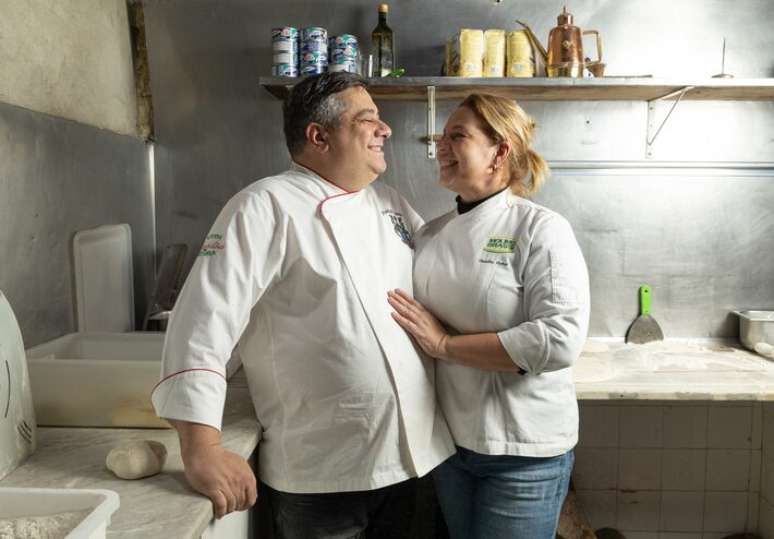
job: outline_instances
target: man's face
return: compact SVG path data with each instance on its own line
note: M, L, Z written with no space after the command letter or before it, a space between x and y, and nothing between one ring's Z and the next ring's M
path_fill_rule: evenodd
M339 98L344 102L346 107L338 126L327 130L329 149L326 155L342 180L353 181L367 185L373 181L387 169L384 154L384 143L391 135L391 130L387 124L380 120L378 109L366 89L362 87L352 87L340 93Z

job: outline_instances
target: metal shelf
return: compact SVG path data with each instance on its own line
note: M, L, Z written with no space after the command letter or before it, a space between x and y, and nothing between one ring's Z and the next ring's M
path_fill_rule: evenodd
M394 100L425 101L427 97L427 87L434 86L436 99L461 99L473 91L492 93L522 100L539 101L603 101L614 100L637 101L651 101L676 93L687 87L692 88L684 94L683 100L774 100L774 78L742 79L717 79L687 80L632 77L608 77L593 79L549 78L471 78L449 77L402 77L398 78L368 78L370 93L376 98ZM276 97L282 99L300 78L274 77L259 77L259 84Z
M712 79L694 80L660 79L645 77L609 77L589 79L557 78L471 78L449 77L403 77L399 78L368 78L369 93L377 100L427 101L427 134L425 138L428 158L435 158L436 137L435 128L436 100L461 99L473 92L485 92L525 101L646 101L648 105L645 157L649 159L653 157L653 145L668 119L681 100L704 100L751 101L774 100L774 78L740 79ZM301 79L282 77L259 77L259 84L278 99L284 99L294 84ZM675 100L661 123L656 121L656 106L658 101Z

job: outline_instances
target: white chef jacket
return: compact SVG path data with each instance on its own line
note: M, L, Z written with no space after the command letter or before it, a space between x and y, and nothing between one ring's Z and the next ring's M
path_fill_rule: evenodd
M425 474L455 451L446 424L435 403L434 363L420 355L408 336L391 317L386 291L395 288L412 289L413 234L422 220L395 190L377 183L355 193L346 192L297 164L290 171L254 183L233 197L219 215L186 282L169 322L163 356L162 379L152 395L158 416L220 427L226 389L225 364L237 340L262 435L258 461L261 479L276 490L299 493L336 492L374 489Z
M507 189L460 216L455 210L428 223L416 236L414 283L415 297L454 331L464 334L496 332L508 355L525 374L489 371L439 360L436 369L439 400L456 444L483 454L543 457L560 455L577 443L578 413L571 367L580 354L587 334L589 313L589 287L586 265L569 223L556 213L513 194Z

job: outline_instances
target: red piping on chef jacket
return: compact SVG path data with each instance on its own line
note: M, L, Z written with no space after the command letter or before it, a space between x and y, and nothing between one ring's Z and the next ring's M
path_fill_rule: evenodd
M325 202L331 199L338 197L356 193L360 190L353 191L349 191L341 187L335 183L323 177L318 174L321 179L345 192L337 194L328 196L321 201L318 207L318 211L322 212L322 208Z
M322 212L322 208L325 203L331 199L356 193L359 191L348 191L346 192L329 196L322 200L319 205L318 207L318 211Z
M165 377L156 384L152 389L151 394L164 382L173 377L186 372L197 371L205 371L213 373L218 375L227 380L225 376L221 373L217 371L212 369L202 368L192 368L179 371L171 374Z

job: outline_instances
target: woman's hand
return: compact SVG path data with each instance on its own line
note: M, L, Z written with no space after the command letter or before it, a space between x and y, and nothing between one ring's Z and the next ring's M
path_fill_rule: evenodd
M413 336L424 352L433 357L442 359L446 358L446 345L449 336L436 318L422 305L401 289L397 289L388 292L388 301L395 310L392 314L393 318L408 332Z

